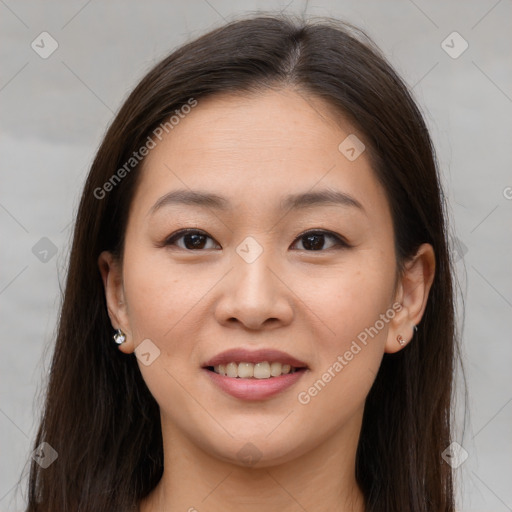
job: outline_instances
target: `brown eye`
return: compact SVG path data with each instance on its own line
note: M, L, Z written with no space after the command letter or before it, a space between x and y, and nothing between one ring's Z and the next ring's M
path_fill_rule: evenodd
M165 242L164 246L170 246L175 245L183 249L190 250L213 249L217 247L207 247L208 240L214 240L205 233L199 230L188 229L190 230L182 230L172 235ZM184 241L181 243L175 243L180 240Z
M338 247L348 248L349 246L342 238L335 234L324 230L310 231L299 236L297 240L302 242L302 248L299 247L299 250L314 251L321 251L326 249L330 249L337 246ZM328 239L335 242L329 245L329 241L326 245L326 239Z

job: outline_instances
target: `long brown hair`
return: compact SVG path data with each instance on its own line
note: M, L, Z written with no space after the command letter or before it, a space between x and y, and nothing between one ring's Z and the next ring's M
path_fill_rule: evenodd
M163 472L163 447L158 405L144 383L134 355L122 355L114 345L97 258L103 250L110 250L122 257L125 227L141 164L135 165L119 181L103 186L145 143L154 130L188 102L219 93L244 93L288 85L308 95L322 98L350 120L363 133L376 175L384 186L392 212L398 269L422 243L430 243L435 250L436 272L426 310L412 343L394 355L386 354L366 402L355 467L357 480L364 494L367 512L454 512L454 501L451 469L440 456L450 443L452 386L456 346L453 288L443 197L433 147L424 120L405 85L365 33L340 21L325 19L306 22L283 16L261 15L229 23L177 49L157 65L142 79L123 105L106 134L89 173L78 210L56 342L42 418L33 448L47 441L58 453L58 459L44 470L35 461L31 463L27 512L105 512L134 510L157 484Z

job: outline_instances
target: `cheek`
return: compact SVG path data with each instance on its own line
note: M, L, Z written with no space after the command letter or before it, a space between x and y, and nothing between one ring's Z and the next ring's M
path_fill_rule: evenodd
M165 258L156 258L151 253L139 254L132 253L125 261L124 268L124 286L130 324L137 339L151 338L164 349L164 340L172 339L172 332L177 329L195 303L204 295L206 283L202 282L193 275L182 273L179 268L173 268Z
M302 290L303 297L309 297L306 301L322 321L326 334L320 338L327 354L342 349L359 335L375 324L379 320L380 316L390 310L394 283L394 267L392 261L385 261L369 254L358 254L353 260L343 267L331 272L331 278L322 280L320 284L308 293L306 289ZM382 335L378 338L384 338L388 323L383 326L379 321L378 328Z
M151 393L164 411L179 411L187 416L202 413L194 409L195 403L184 390L190 380L190 367L186 364L193 359L195 349L192 340L200 338L200 326L194 321L194 317L201 313L201 299L213 283L192 273L185 273L174 265L174 269L164 257L156 257L148 251L144 254L131 253L124 261L124 284L129 320L136 345L149 338L159 349L159 355L148 366L138 361L140 371Z
M343 424L359 410L363 408L365 401L377 374L383 356L388 324L380 320L380 315L388 311L387 295L364 287L365 279L358 282L362 287L332 295L332 302L325 303L323 321L329 327L322 330L323 336L317 335L318 356L314 368L299 390L297 397L298 403L304 406L309 414L321 417L327 414L331 416L332 426Z
M191 369L186 363L199 360L201 345L196 342L205 338L211 325L212 315L208 299L224 270L207 266L193 270L185 270L185 265L172 264L169 257L162 251L146 251L142 254L131 253L126 259L124 265L124 284L129 322L136 345L149 338L161 351L159 363L183 376Z
M166 330L171 329L174 313L180 313L176 310L179 304L171 290L173 282L161 275L157 275L158 271L154 268L147 268L142 272L132 269L128 270L125 286L126 299L130 324L137 342L137 337L161 339Z
M392 294L394 282L394 259L384 258L382 254L371 254L367 252L356 257L335 273L336 278L322 281L322 286L316 287L314 293L309 295L308 304L321 321L316 341L318 358L313 372L301 390L303 394L297 398L300 404L315 402L314 408L321 410L331 407L333 403L338 403L349 412L361 407L378 371L382 358L389 324L395 313L392 307ZM343 411L337 413L344 415Z

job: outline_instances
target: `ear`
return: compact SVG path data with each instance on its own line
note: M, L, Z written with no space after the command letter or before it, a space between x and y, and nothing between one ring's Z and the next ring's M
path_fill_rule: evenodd
M414 335L414 327L420 322L426 307L430 290L434 279L435 271L435 255L433 247L426 243L421 245L415 255L406 262L403 274L399 279L395 300L402 307L396 309L397 313L391 321L385 348L385 353L394 353L402 349L410 342ZM398 336L402 337L405 342L402 346L398 340Z
M121 329L126 335L126 340L123 344L119 345L119 349L126 354L134 352L134 344L127 313L127 305L125 300L121 264L109 251L103 251L98 258L98 265L102 277L105 293L108 313L114 329Z

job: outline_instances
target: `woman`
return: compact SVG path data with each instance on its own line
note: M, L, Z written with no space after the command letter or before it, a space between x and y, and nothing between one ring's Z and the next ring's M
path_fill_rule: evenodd
M354 28L333 20L304 23L281 17L261 16L227 24L176 50L147 74L123 105L106 134L87 179L78 213L63 304L44 413L34 447L51 447L57 457L49 464L32 461L27 511L53 511L294 510L454 512L451 468L440 455L450 443L451 392L455 349L453 292L442 196L431 140L421 115L402 81L367 37Z

